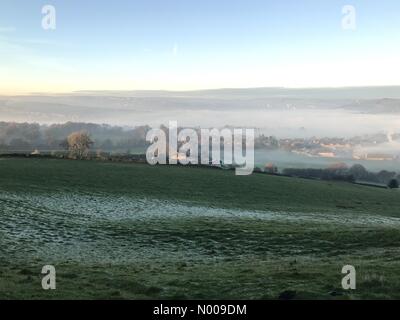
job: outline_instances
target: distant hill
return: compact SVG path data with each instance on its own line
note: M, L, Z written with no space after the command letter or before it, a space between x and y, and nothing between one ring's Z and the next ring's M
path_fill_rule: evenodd
M366 113L373 115L382 114L400 114L400 87L358 87L356 88L316 88L310 89L264 88L225 89L190 91L82 91L65 94L43 94L39 93L22 96L0 96L0 119L7 121L51 123L61 123L69 121L76 121L122 125L156 125L173 120L181 121L183 125L219 126L226 125L252 126L262 128L293 116L294 120L280 126L285 130L296 130L300 127L310 129L310 134L317 134L311 129L322 119L337 119L337 113L343 111L357 114ZM316 120L309 116L330 110L332 114L322 115ZM284 115L278 114L285 111Z

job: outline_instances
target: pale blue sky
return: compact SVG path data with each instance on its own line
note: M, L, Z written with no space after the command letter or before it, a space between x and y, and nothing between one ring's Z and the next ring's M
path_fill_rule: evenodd
M153 89L186 90L203 88L273 86L303 87L381 85L400 85L400 0L323 1L317 0L290 0L282 1L252 0L113 0L46 0L2 0L0 6L0 93L18 93L37 91L62 92L76 90L116 90ZM57 16L57 28L53 31L46 31L41 28L42 6L47 4L55 5ZM343 30L341 26L343 5L352 4L356 10L356 30Z

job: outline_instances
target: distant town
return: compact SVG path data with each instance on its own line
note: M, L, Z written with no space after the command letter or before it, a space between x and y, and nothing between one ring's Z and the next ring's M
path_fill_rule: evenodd
M327 137L321 138L316 137L306 138L279 139L273 136L266 136L262 134L256 138L255 145L256 149L279 149L310 157L335 158L361 160L383 161L386 160L400 160L400 134L391 134L379 133L377 134L353 137L351 138L331 138Z

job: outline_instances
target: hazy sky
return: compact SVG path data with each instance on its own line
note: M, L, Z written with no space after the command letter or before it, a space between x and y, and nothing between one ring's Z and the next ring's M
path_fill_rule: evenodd
M152 89L184 90L206 88L279 86L298 87L389 85L400 85L400 0L325 1L315 0L268 1L264 0L115 0L111 1L99 0L0 0L0 94L32 92L63 92L75 90L115 90ZM42 28L42 7L48 3L56 8L56 30L46 30ZM353 5L356 10L356 30L346 30L342 28L342 9L344 5Z

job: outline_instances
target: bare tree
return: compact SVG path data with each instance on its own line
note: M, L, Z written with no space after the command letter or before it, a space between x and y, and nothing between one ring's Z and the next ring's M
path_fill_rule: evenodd
M79 131L81 132L75 132L69 135L67 139L70 153L71 156L78 159L84 159L87 155L90 148L93 143L88 133L83 131Z

